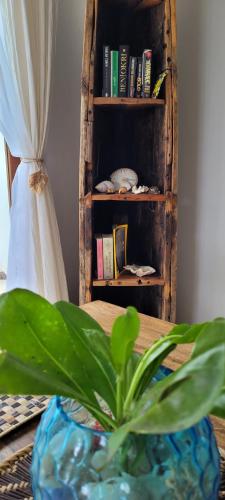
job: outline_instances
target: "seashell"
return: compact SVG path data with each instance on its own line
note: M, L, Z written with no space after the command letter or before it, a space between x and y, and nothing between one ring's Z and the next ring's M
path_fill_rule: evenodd
M124 266L124 269L141 278L147 275L151 275L155 273L156 271L153 267L149 266L140 266L133 264L134 265L130 265Z
M96 190L101 193L113 193L115 192L115 188L113 183L107 180L106 180L104 181L103 181L97 185L95 187Z
M138 186L133 186L132 189L132 193L136 194L147 193L149 191L149 187L145 186L141 186L137 187Z
M129 182L125 181L124 180L122 185L118 190L118 191L120 194L125 193L131 190L131 186Z
M113 172L110 177L112 183L114 184L115 190L119 190L122 187L128 187L128 183L130 186L129 190L134 186L138 184L138 177L135 171L131 169L127 168L122 168Z
M149 193L154 194L160 194L160 191L158 187L157 186L153 186L149 188Z

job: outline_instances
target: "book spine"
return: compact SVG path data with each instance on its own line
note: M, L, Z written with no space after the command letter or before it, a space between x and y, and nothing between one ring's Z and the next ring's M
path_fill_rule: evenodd
M137 72L136 87L136 91L135 95L137 98L141 98L142 92L142 58L140 57L138 57L137 62Z
M135 57L130 57L129 72L129 76L128 93L128 97L134 97L135 95L136 80L137 62L137 58Z
M109 236L103 236L103 261L104 275L104 279L113 279L114 275L113 256L113 236L111 235Z
M108 46L104 46L103 49L103 85L102 96L105 97L110 97L111 93L111 83L110 64L110 47Z
M111 97L118 97L118 61L119 57L118 55L118 51L111 51Z
M97 279L101 280L104 278L103 265L103 242L102 238L96 238L97 254Z
M119 92L118 90L119 97L126 97L128 94L128 81L129 61L129 46L127 45L121 45L119 48Z
M152 61L152 50L148 49L147 49L143 51L142 66L142 85L143 83L142 92L142 97L146 98L150 98L151 94L151 81Z

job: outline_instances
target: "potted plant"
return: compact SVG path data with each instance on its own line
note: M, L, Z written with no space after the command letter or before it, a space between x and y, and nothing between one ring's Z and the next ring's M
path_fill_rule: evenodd
M25 290L15 290L0 297L0 392L12 394L46 394L54 396L42 418L35 440L32 468L34 499L105 499L109 500L140 499L217 499L219 484L219 455L211 425L207 415L211 413L220 417L225 417L225 319L218 319L214 321L192 326L186 324L177 326L167 335L151 345L142 357L134 352L134 345L139 333L139 318L135 308L129 307L124 315L117 318L113 326L111 338L107 337L99 324L79 308L63 301L53 305L37 295ZM180 368L172 372L162 366L170 352L180 344L193 343L192 355Z

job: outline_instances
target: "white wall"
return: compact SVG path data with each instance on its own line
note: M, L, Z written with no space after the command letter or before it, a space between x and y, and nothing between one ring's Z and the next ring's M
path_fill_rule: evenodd
M224 222L225 206L225 32L224 24L225 14L225 0L177 0L178 30L178 61L180 108L179 205L178 317L178 321L199 321L221 315L225 315L225 226ZM50 135L47 146L47 154L59 222L71 298L78 301L78 181L79 135L80 81L83 19L85 0L61 0L57 53L54 69L54 91L51 109Z
M177 0L178 22L178 60L180 107L179 113L180 125L179 188L179 240L178 297L178 320L199 321L217 316L225 315L225 162L225 32L224 24L225 16L225 0Z

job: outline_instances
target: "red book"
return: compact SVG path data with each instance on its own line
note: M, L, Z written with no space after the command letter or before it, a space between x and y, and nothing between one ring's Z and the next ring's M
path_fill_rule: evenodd
M103 259L103 240L101 235L96 235L96 246L97 264L97 279L101 280L104 278Z

